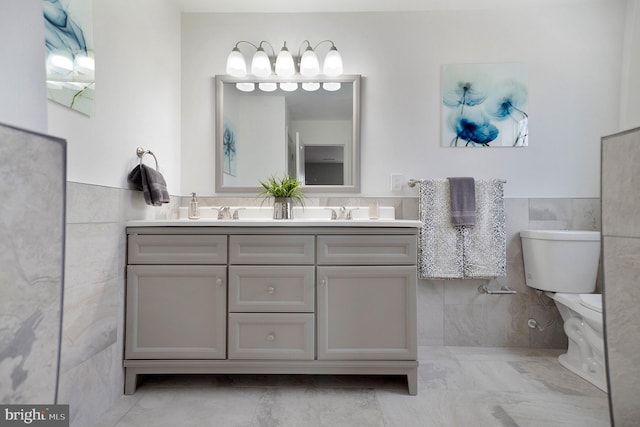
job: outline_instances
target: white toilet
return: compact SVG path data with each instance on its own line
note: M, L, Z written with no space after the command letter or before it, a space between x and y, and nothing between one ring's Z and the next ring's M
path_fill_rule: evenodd
M569 343L567 352L559 357L559 362L565 367L603 390L607 392L603 334L602 295L593 293L595 290L600 252L600 232L589 231L529 230L519 232L522 242L526 282L527 286L540 290L553 299L564 321L564 327Z

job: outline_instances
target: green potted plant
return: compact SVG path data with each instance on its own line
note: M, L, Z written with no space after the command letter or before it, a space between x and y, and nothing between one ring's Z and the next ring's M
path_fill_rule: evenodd
M277 179L272 176L265 182L259 181L263 189L258 195L266 198L274 197L274 208L273 219L292 219L293 215L292 206L294 201L304 207L304 195L301 187L302 183L298 180L286 174L282 179Z

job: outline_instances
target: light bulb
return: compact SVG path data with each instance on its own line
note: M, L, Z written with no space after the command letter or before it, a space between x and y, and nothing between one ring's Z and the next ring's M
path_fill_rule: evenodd
M259 88L259 89L265 92L272 92L276 90L277 88L277 84L272 82L262 82L258 84Z
M246 92L250 92L254 91L255 87L255 83L245 82L238 82L240 83L236 83L236 87L239 91Z
M275 71L278 76L289 77L295 75L295 68L293 58L287 47L285 42L283 47L276 58Z
M337 82L324 82L323 85L323 89L327 91L338 91L341 87L341 83Z
M284 83L280 83L280 88L284 91L291 92L297 90L298 86L298 83L292 82L282 82Z
M300 74L308 77L315 76L319 74L319 64L318 59L313 49L309 46L302 55L300 65Z
M343 74L343 65L341 56L335 47L336 46L332 46L325 58L323 66L323 74L334 77Z
M320 83L314 82L303 82L302 85L303 90L308 91L315 91L319 89L320 87Z
M226 70L227 74L231 75L235 77L244 77L247 73L247 69L245 61L243 56L237 47L234 47L227 59Z
M251 71L253 75L260 77L267 77L271 75L271 66L270 61L268 56L265 52L263 48L259 47L254 55L252 60Z

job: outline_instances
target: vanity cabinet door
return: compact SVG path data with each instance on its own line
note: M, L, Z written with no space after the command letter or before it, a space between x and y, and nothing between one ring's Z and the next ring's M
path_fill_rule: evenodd
M127 269L126 312L126 334L125 359L225 359L226 353L226 266L178 265L167 266L155 265L129 265Z
M317 308L318 360L416 360L417 354L416 321L416 266L330 266L324 267L318 266L317 271Z

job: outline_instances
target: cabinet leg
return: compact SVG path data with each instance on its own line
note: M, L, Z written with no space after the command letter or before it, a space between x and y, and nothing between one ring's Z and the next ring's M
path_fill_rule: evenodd
M407 375L408 390L409 394L413 396L417 395L418 391L417 369L412 372L408 374Z
M137 374L130 368L125 368L125 386L124 395L131 395L135 393L137 385Z

